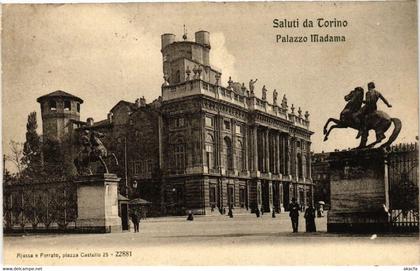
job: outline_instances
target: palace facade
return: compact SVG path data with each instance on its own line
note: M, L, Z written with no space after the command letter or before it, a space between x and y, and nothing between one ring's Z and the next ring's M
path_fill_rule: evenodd
M161 96L149 103L142 97L133 102L120 101L109 111L107 119L96 122L89 117L86 122L79 120L81 99L62 91L43 96L37 100L41 103L44 136L49 135L70 142L71 147L76 145L79 132L84 129L102 131L106 136L102 140L109 150L115 153L120 163L111 167L121 178L120 193L131 198L139 197L152 203L152 212L157 215L184 215L189 209L198 214L218 214L231 207L234 212L253 212L257 209L267 212L287 210L293 196L304 206L313 203L313 185L311 177L311 132L309 128L309 113L288 105L286 95L277 103L277 92L274 90L272 102L268 101L265 86L261 99L254 94L254 81L248 87L229 78L228 86L222 86L222 73L210 65L210 34L205 31L195 32L195 40L190 42L184 34L183 40L177 41L174 34L163 34L161 38L164 82L161 87ZM67 160L73 161L78 152L73 149L67 153Z

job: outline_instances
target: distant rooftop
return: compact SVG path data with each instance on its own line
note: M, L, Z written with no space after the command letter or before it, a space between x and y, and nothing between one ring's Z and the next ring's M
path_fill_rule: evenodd
M80 98L71 94L61 90L57 90L57 91L52 92L48 94L42 96L37 99L37 102L41 102L43 100L47 98L56 97L70 98L78 101L81 103L83 103L83 100Z

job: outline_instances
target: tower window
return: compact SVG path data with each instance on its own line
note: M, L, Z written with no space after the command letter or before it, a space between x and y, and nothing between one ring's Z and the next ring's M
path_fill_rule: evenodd
M80 112L80 103L77 103L77 112L81 113Z
M56 101L51 100L50 102L49 100L49 107L51 111L56 111L57 109Z
M69 111L71 110L71 102L69 101L64 101L64 110Z

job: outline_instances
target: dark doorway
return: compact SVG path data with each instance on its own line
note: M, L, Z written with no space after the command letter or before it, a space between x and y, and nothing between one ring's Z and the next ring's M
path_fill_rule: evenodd
M270 212L270 196L269 185L267 181L262 181L262 208L264 211L265 212Z
M233 209L234 205L234 189L233 185L229 185L228 188L228 207L232 207Z
M128 204L124 203L122 203L121 206L121 214L122 226L122 230L129 230L129 225L128 208Z
M286 182L284 183L283 184L283 200L285 211L288 211L289 209L290 198L289 197L289 186L290 184Z

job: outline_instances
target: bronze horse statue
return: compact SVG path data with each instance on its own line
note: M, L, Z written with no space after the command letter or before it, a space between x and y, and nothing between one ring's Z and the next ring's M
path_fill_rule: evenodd
M90 133L86 130L84 130L80 138L80 143L83 148L79 153L76 159L74 159L74 164L79 174L85 174L87 170L92 175L92 171L89 166L91 163L99 161L104 169L105 173L109 173L108 167L105 161L108 158L112 158L118 166L118 161L114 153L108 151L104 145L99 138L104 137L103 134L95 131L91 131Z
M376 111L367 115L364 123L365 123L366 128L362 134L360 144L357 148L371 148L386 138L385 133L390 127L392 122L395 125L391 135L386 143L382 144L379 148L385 148L391 145L399 135L402 125L400 119L396 118L390 118L389 115L382 111L376 110ZM352 128L357 130L361 130L360 110L362 106L363 102L364 91L362 87L357 87L345 96L346 106L340 114L340 119L330 118L327 121L324 127L324 141L328 140L328 137L331 131L335 128ZM366 146L369 130L374 130L376 135L376 140L370 144ZM332 125L328 128L330 122L336 123Z

